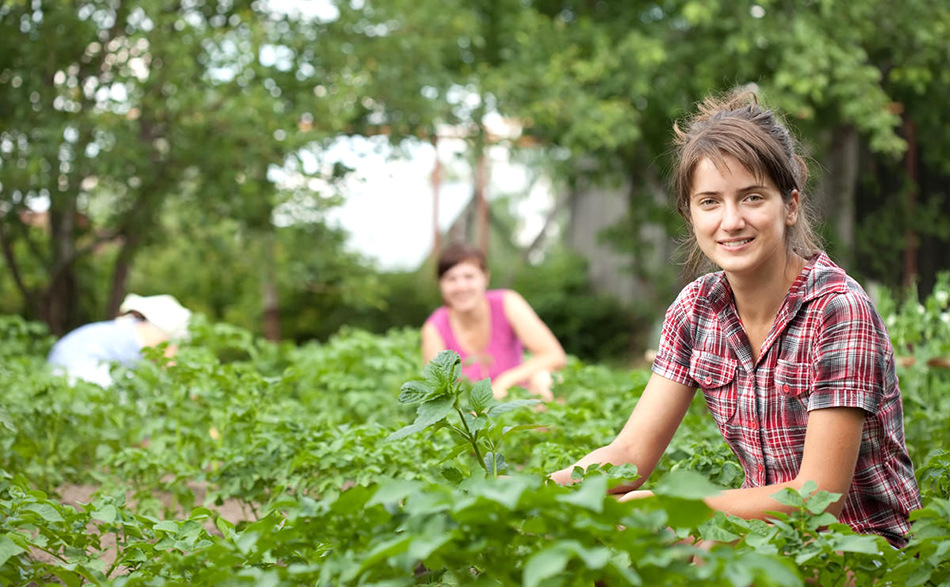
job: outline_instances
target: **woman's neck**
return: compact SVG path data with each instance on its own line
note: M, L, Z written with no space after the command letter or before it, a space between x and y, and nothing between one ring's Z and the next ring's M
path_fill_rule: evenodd
M770 272L742 278L727 275L740 317L745 324L760 323L772 323L786 297L788 292L807 262L795 253L790 253L783 265Z
M464 327L477 324L483 321L488 315L488 302L487 298L483 296L481 300L471 308L464 310L460 310L449 307L451 317L459 324Z

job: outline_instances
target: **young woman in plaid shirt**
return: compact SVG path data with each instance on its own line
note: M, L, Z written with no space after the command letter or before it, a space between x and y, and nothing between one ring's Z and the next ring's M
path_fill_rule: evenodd
M624 500L650 496L650 491L636 490L650 475L683 418L697 388L701 389L721 433L739 460L746 476L743 485L705 500L712 508L745 518L766 518L769 511L789 511L771 496L783 488L800 489L808 480L843 497L828 509L857 532L880 534L896 547L906 544L909 511L920 507L919 493L904 441L901 398L894 367L893 351L884 323L862 288L820 250L801 201L808 172L796 141L775 114L759 105L753 92L738 92L722 100L707 99L683 130L675 126L678 161L673 184L677 208L690 227L690 264L697 268L703 259L722 270L704 275L686 287L667 311L652 376L628 421L615 440L551 476L558 482L569 483L572 469L598 463L636 464L641 476L636 483L617 489Z

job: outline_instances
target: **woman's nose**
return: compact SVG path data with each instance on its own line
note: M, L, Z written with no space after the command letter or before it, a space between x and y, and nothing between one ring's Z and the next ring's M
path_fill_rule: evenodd
M723 215L721 223L723 230L731 231L738 230L744 227L744 218L740 209L737 205L730 203L726 203L723 208Z

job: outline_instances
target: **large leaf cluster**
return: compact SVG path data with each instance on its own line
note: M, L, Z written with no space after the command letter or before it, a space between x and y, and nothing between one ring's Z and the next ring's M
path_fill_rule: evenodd
M67 382L46 372L35 349L26 342L2 368L10 386L0 401L0 577L10 584L44 583L123 585L191 584L352 585L480 584L485 585L649 585L653 584L772 585L836 584L850 573L859 585L885 580L912 585L942 584L950 573L945 415L907 424L907 441L916 455L926 507L913 515L914 534L908 547L896 551L879 538L856 535L823 511L835 496L786 491L776 497L792 511L763 522L712 514L700 499L720 486L735 486L742 480L700 398L692 406L649 486L658 497L624 504L607 495L607 489L637 473L623 468L589 470L571 487L555 486L545 475L613 438L646 382L649 372L616 370L571 360L554 391L559 399L539 411L523 390L513 389L514 402L497 403L488 384L460 381L458 358L447 352L423 368L418 358L418 333L397 330L382 338L351 330L323 345L273 346L231 326L198 323L192 342L168 365L158 352L135 370L116 370L112 389ZM909 411L919 400L937 410L949 383L937 368L921 379L902 367L910 385ZM88 504L64 505L55 495L65 484L79 482L100 487ZM225 501L241 504L247 518L234 524L215 511Z

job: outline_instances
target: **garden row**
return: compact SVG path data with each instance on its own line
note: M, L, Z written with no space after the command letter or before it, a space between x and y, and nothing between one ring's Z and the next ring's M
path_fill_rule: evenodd
M950 354L949 289L943 281L924 305L880 303L897 350L918 359L899 370L904 398L906 437L924 496L924 508L914 514L914 535L909 547L895 552L881 538L856 535L822 511L834 496L786 491L777 497L797 510L765 524L710 514L700 498L719 487L738 487L743 475L698 396L649 485L659 497L625 504L606 496L607 487L636 473L625 467L588 472L583 482L567 489L545 481L545 475L614 437L649 377L647 370L623 371L571 361L555 391L560 399L541 410L516 391L513 400L499 405L486 387L455 384L453 358L445 354L422 370L415 331L394 331L383 337L346 330L324 345L272 345L228 325L197 323L192 340L168 366L156 352L151 363L119 375L110 390L84 384L71 386L47 372L42 359L51 341L41 326L14 318L0 318L0 375L6 387L0 398L0 585L381 585L687 585L801 585L813 578L823 585L843 585L849 573L858 585L884 579L894 584L939 585L950 580L950 372L928 365L929 359ZM75 486L96 489L80 503L63 503ZM720 543L709 551L689 547L688 536ZM240 505L237 519L221 513L228 504Z

